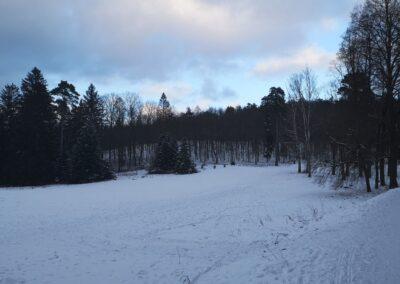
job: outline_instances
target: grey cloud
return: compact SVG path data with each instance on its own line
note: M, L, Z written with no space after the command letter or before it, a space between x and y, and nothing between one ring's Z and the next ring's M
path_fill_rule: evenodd
M183 70L198 70L202 73L205 69L232 68L228 62L233 59L239 57L272 55L283 49L295 49L305 41L307 26L318 23L323 17L341 17L347 14L354 1L346 0L329 1L311 0L164 0L89 0L85 1L71 0L13 0L0 2L0 84L19 79L31 68L36 65L46 72L54 74L62 74L66 79L87 77L91 80L101 80L110 76L118 76L132 81L144 79L157 80L165 80Z
M235 98L237 97L237 93L232 89L228 87L225 87L222 91L221 93L222 97L227 98Z
M205 98L209 99L215 102L227 99L237 98L237 93L229 87L219 88L218 87L215 81L209 78L206 78L203 82L201 89L201 96Z

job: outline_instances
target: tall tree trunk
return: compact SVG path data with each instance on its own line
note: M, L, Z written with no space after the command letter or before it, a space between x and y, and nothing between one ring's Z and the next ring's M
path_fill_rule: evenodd
M378 189L379 187L379 169L378 160L376 157L375 160L374 164L375 170L375 189Z
M396 121L396 112L394 108L395 101L394 100L393 95L390 91L388 95L390 99L389 102L389 114L388 112L389 118L389 154L388 169L390 181L389 184L389 189L393 189L398 187L397 176L397 157L398 151Z
M346 178L345 164L344 160L343 151L342 147L339 147L340 162L340 166L341 176L342 181L344 181Z
M132 152L133 166L135 170L137 167L137 163L136 148L136 144L137 143L133 142L132 147Z
M128 147L128 171L131 171L132 169L132 144L133 143L129 142Z
M275 125L276 124L275 129L276 131L275 136L276 134L275 141L275 166L279 166L280 155L279 150L279 129L277 124L278 124L276 121Z
M349 162L346 162L345 165L345 173L346 177L349 177L350 175L350 166Z
M61 124L60 135L60 157L63 157L64 151L64 123L62 120Z
M367 167L366 163L362 163L365 165L363 165L364 173L365 181L367 189L367 192L371 192L372 190L371 191L370 178L368 172L368 165Z
M336 174L336 146L333 142L331 145L332 157L332 175L335 176Z
M297 144L297 152L298 168L298 173L301 173L302 171L302 164L301 149L301 145L299 144Z
M380 179L380 185L382 186L386 186L385 171L385 159L383 158L381 158L379 163Z
M311 177L311 146L308 141L307 146L306 154L307 156L307 164L306 166L308 177Z

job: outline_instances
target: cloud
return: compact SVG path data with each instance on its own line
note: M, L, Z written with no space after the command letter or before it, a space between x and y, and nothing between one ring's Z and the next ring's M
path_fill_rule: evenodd
M217 102L223 100L235 98L237 97L237 93L232 89L228 87L218 88L218 87L215 81L209 78L207 78L203 81L200 94L201 96L202 97L214 102Z
M190 95L194 92L192 86L184 82L175 81L159 82L155 82L147 81L149 82L142 83L140 87L138 93L144 101L153 101L157 102L160 98L162 93L166 94L168 99L175 104L181 104L182 99L183 99Z
M35 64L48 73L60 74L66 78L86 78L91 81L104 81L111 77L122 77L130 81L151 80L158 81L175 80L183 72L201 72L233 67L228 63L237 58L273 56L281 51L292 52L307 41L307 31L310 26L319 25L325 20L346 16L354 0L321 1L317 0L166 0L85 0L42 0L38 1L24 0L0 1L0 36L3 40L0 46L0 83L6 80L22 77Z
M290 68L321 67L326 65L331 54L318 47L318 43L326 48L338 42L328 36L338 35L356 0L323 1L319 0L107 0L5 0L0 2L0 87L7 83L18 83L34 65L41 68L51 88L62 78L74 83L80 91L84 92L90 82L94 83L101 93L122 93L126 91L140 93L144 100L158 101L160 94L165 92L173 105L180 109L198 104L203 107L207 105L222 106L239 102L258 101L258 97L263 93L265 76L280 75L284 77L295 71ZM328 35L321 44L321 34ZM307 50L302 47L311 45ZM249 70L253 71L249 77Z
M285 56L275 56L262 60L258 63L256 65L253 70L253 73L259 76L275 76L285 74L292 72L296 72L307 67L318 69L324 69L328 68L330 64L335 58L336 54L328 52L322 49L315 46L309 46L298 51L292 54L289 54Z
M224 87L226 88L223 88L221 94L223 98L235 98L237 97L237 93L232 89L228 87Z

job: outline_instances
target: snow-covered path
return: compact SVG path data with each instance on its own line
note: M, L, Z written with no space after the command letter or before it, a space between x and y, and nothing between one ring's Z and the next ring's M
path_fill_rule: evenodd
M293 167L228 167L208 170L192 176L151 176L144 178L121 177L116 181L88 185L64 186L17 190L0 190L0 283L224 283L344 283L348 282L371 283L400 283L400 223L400 193L395 191L377 197L334 192L319 187L303 176L295 174Z

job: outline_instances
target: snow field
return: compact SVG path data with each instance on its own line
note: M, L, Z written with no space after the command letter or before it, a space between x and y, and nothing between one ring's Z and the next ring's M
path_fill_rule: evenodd
M378 196L349 191L337 192L318 186L304 176L296 174L294 167L232 167L214 169L210 167L198 174L185 176L121 176L115 181L84 185L56 186L27 189L0 189L0 283L396 283L400 283L400 222L400 192L394 191Z

